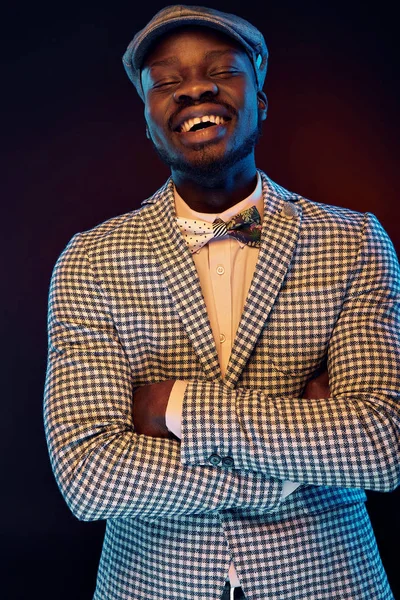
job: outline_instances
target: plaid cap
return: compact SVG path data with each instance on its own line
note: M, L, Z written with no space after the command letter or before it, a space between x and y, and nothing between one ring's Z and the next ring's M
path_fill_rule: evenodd
M250 23L244 19L235 15L219 11L208 7L180 5L172 5L164 8L155 15L144 28L138 31L130 43L123 57L123 65L129 77L144 102L144 96L141 81L140 72L144 59L152 44L158 39L167 33L177 28L187 25L195 25L207 27L222 32L237 41L245 50L249 56L255 72L258 90L262 89L266 76L268 60L268 50L262 33Z

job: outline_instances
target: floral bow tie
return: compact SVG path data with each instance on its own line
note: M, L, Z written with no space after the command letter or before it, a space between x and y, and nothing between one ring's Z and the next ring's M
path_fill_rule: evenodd
M183 218L178 218L177 223L191 252L194 253L206 244L212 239L229 236L246 245L253 247L260 247L261 231L262 226L260 214L255 206L244 210L232 217L229 221L225 222L219 218L215 219L213 223L209 223L201 220L194 220Z

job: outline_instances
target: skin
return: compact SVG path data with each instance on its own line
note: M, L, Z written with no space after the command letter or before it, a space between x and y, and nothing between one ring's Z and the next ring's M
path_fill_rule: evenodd
M255 146L260 134L261 126L267 115L267 99L264 93L257 90L254 70L248 55L237 43L221 33L202 27L192 27L177 30L161 39L147 55L142 70L142 85L145 97L145 117L148 137L159 155L170 167L173 180L178 192L194 211L216 213L222 212L250 195L256 186L257 176L255 160ZM168 431L165 422L165 413L174 380L169 380L143 386L135 390L133 400L133 422L137 433L155 437L176 437ZM217 115L223 118L223 124L186 132L181 130L182 121L207 115ZM326 372L315 379L305 388L304 398L330 397Z

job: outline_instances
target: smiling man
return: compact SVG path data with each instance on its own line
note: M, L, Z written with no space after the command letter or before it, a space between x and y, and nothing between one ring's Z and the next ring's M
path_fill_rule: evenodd
M57 262L52 279L49 316L49 351L44 420L56 480L72 512L82 520L108 519L94 600L215 600L239 598L250 600L392 600L365 506L365 489L391 491L399 484L400 395L399 266L392 244L374 216L312 202L279 186L256 167L254 150L268 109L264 88L268 54L263 36L254 26L237 16L202 7L170 6L162 10L133 38L124 56L125 69L144 103L148 139L171 170L171 179L138 209L75 236Z

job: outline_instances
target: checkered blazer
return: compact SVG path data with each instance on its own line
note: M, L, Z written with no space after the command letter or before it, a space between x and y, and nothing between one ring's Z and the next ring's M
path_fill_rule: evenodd
M144 203L140 209L108 221L73 238L55 266L50 293L49 328L49 357L45 396L45 424L52 466L61 492L74 515L81 520L108 520L94 600L219 600L232 557L248 600L348 600L382 600L392 598L364 504L366 489L390 491L399 483L400 391L399 266L392 244L374 216L315 203L282 189L261 173L265 202L262 241L259 257L224 381L194 263L175 221L172 180ZM137 435L132 424L132 388L167 379L187 380L181 442ZM327 364L332 398L309 400L300 398L309 378ZM282 481L288 479L303 484L282 502Z

